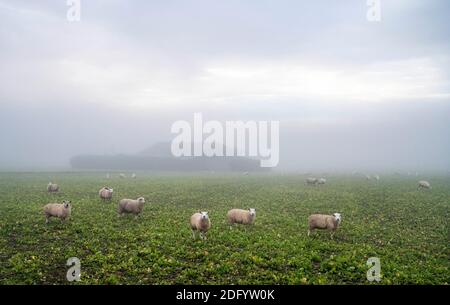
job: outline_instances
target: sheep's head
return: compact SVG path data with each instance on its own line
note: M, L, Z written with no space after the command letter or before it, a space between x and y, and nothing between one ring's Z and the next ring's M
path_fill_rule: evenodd
M341 223L341 214L339 213L334 213L333 215L339 224Z
M256 210L254 208L250 208L249 211L250 215L253 217L257 216L256 215Z
M64 200L63 203L64 208L67 209L71 207L71 201L68 201Z
M52 184L52 182L49 182L48 185L51 186Z
M145 202L145 201L144 197L140 197L137 199L138 203L144 204Z
M113 189L111 188L109 189L108 189L110 193L113 193Z
M201 218L202 220L206 220L210 218L209 217L208 212L201 212L200 215L201 213Z

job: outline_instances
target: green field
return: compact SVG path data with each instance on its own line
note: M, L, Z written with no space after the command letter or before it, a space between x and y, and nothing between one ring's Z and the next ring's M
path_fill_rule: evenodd
M450 208L450 177L438 176L422 177L432 183L433 190L417 191L417 177L386 176L377 182L349 176L328 176L325 186L306 186L302 175L258 174L155 174L138 173L138 180L120 180L115 173L109 181L102 173L0 173L0 284L68 284L66 260L70 257L78 257L81 261L81 281L75 284L366 284L367 261L368 257L379 257L381 261L382 284L446 284L450 282L449 226ZM328 232L320 231L307 238L307 216L312 213L342 213L342 225L332 240ZM212 224L207 241L193 241L189 226L190 215L201 210L209 211ZM64 224L55 218L46 226L42 208L48 202L61 202L65 199L73 201L72 218ZM226 211L235 208L256 208L257 216L254 226L240 227L230 230L226 222ZM147 201L142 216L136 220L131 216L117 218L117 203L120 198L135 198L143 195ZM104 184L114 188L114 200L110 203L103 203L98 197L98 191ZM46 192L46 185L50 181L60 184L61 192L53 195Z

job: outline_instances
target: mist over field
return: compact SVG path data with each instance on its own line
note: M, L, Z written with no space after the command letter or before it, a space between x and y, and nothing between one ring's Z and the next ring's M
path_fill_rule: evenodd
M288 299L284 285L293 285L292 297L305 296L304 285L412 285L401 297L425 294L413 285L448 285L450 281L449 239L450 221L450 2L446 0L133 0L0 0L0 286L21 285L146 285L151 291L140 290L143 297L156 296L161 286L164 300L198 303L236 302L269 301L276 304ZM114 289L99 296L128 299L132 294ZM355 295L347 290L343 293L332 292L333 299ZM275 294L272 299L260 296L270 291ZM6 287L16 297L24 295ZM315 288L310 297L318 298Z
M82 154L97 155L137 154L158 142L169 142L176 136L170 133L171 125L178 120L192 121L194 112L201 112L205 120L280 121L280 161L276 170L450 171L450 93L449 28L446 14L449 4L445 1L383 1L382 22L368 22L366 18L366 1L353 0L338 4L330 1L284 1L275 5L275 1L207 1L183 2L140 1L134 5L119 1L82 1L81 22L68 22L66 1L0 1L0 169L69 169L71 157Z

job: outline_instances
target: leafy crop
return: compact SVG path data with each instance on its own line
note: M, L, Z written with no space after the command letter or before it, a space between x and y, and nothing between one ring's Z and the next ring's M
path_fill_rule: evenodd
M65 173L0 173L0 284L66 284L67 258L78 257L81 262L81 281L73 284L352 284L371 284L366 278L368 257L379 257L381 261L382 284L446 284L450 282L449 243L450 177L429 177L433 190L417 191L417 181L409 177L384 177L378 182L345 176L329 176L325 186L304 186L304 176L265 174L252 175L199 173L195 174L162 174L138 173L138 179L119 179L117 174L107 181L102 173L69 172ZM341 212L343 219L341 227L332 240L328 232L319 231L307 238L307 216L313 213L328 213ZM64 224L55 218L46 226L42 208L48 202L61 202L65 199L73 201L72 218ZM206 241L192 239L188 217L200 210L208 211L213 225ZM226 220L226 213L230 208L256 208L257 214L255 226L238 226L230 230ZM136 219L130 215L117 218L117 203L120 198L136 198L143 195L147 200L142 215ZM115 188L112 202L102 202L98 197L98 190L105 185ZM57 194L47 194L46 187L48 181L57 182L62 190Z

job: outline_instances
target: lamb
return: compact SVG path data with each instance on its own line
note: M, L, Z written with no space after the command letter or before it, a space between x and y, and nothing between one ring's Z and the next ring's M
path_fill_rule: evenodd
M227 215L228 223L230 224L230 228L231 230L233 224L246 224L244 225L252 224L254 223L256 216L256 210L253 208L251 208L247 210L241 209L232 209L228 211Z
M100 198L104 200L108 200L112 199L113 189L108 187L102 187L99 192L99 194Z
M124 179L126 177L125 174L121 173L119 176L119 178Z
M326 184L326 179L324 178L320 178L319 180L318 178L317 184L322 185Z
M49 182L47 186L47 191L50 193L55 193L59 191L59 186L56 184L51 183L53 182Z
M208 212L202 212L198 213L198 212L192 215L190 219L190 224L192 232L192 234L194 241L196 238L196 231L199 231L199 235L202 240L206 239L206 235L211 226L211 222L208 215Z
M316 178L307 178L305 182L307 186L308 185L316 185L318 183L318 179Z
M341 214L339 213L335 213L332 215L314 214L309 216L308 220L309 226L307 235L309 236L311 232L315 229L326 229L331 231L331 238L333 238L334 233L337 229L339 226L341 222Z
M135 200L129 199L124 199L120 200L118 207L118 212L120 217L121 216L125 213L130 213L135 215L135 218L142 212L145 201L144 197L140 197Z
M431 184L427 181L421 180L423 181L419 181L418 185L418 189L432 189Z
M71 201L63 201L63 203L62 204L54 203L50 203L44 206L44 212L46 219L46 225L49 221L50 216L51 217L55 217L60 218L63 222L68 218L70 217L71 213Z

